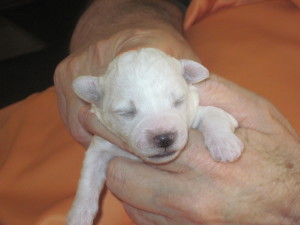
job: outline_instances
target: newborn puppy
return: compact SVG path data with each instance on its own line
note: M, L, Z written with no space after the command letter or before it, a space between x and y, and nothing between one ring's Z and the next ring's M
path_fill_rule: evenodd
M231 162L239 157L243 149L243 143L234 135L234 130L238 125L236 120L222 109L210 106L199 106L197 89L192 85L208 78L209 72L200 64L190 60L178 60L156 49L150 48L145 48L123 53L115 58L110 64L105 74L99 77L89 76L83 76L76 79L73 84L74 91L81 99L92 104L92 111L103 124L127 144L132 152L127 152L97 136L93 138L92 142L86 153L75 201L68 215L68 225L91 225L98 210L98 200L105 181L105 175L108 162L115 156L122 156L134 159L141 159L149 163L161 164L169 162L177 157L186 144L190 127L195 128L202 132L207 148L214 160L224 162Z

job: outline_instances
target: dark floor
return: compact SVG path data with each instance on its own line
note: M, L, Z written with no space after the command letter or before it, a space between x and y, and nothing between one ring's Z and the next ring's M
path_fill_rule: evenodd
M71 33L76 22L84 7L86 0L2 0L0 3L0 108L9 105L26 97L32 93L42 91L53 84L53 73L56 66L68 53L68 45Z

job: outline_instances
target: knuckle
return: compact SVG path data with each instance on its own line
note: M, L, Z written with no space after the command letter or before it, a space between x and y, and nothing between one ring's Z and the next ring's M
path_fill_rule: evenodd
M69 77L72 77L72 75L74 75L77 70L79 70L80 65L81 65L79 57L71 56L69 56L63 60L56 66L54 74L54 82L60 82L64 80ZM71 73L71 76L70 75Z
M275 106L268 100L263 98L260 98L258 102L259 107L261 111L261 114L266 117L269 118L274 118L278 117L279 113Z
M66 61L64 60L57 65L55 69L53 78L56 89L59 93L61 92L65 94L68 94L64 92L67 87L71 77L70 76L71 73L67 71L66 66Z
M68 118L67 122L67 126L72 137L82 145L87 148L93 136L86 131L85 130L78 121L74 121L73 119Z
M62 60L58 65L57 65L55 69L54 76L55 80L58 80L61 76L65 74L66 70L66 67L67 59Z

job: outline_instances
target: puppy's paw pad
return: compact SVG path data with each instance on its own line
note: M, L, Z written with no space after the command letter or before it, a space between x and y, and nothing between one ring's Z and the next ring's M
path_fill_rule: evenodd
M212 137L207 138L206 143L206 145L209 150L212 157L215 161L226 162L230 162L234 161L239 158L244 148L244 146L241 140L233 133L226 133L228 134L223 134L218 136L216 135Z

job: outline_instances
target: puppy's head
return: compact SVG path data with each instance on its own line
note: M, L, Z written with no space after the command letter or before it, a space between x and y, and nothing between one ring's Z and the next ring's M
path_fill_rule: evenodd
M111 62L105 75L99 77L87 76L83 76L76 79L73 84L73 88L76 94L82 99L95 105L96 111L95 113L104 125L123 140L128 143L134 153L145 161L156 163L162 163L167 162L175 158L184 147L187 141L188 129L193 119L198 103L198 99L197 94L192 84L200 82L208 77L208 71L200 64L196 62L188 60L178 60L156 49L148 48L138 50L124 53L117 57Z

